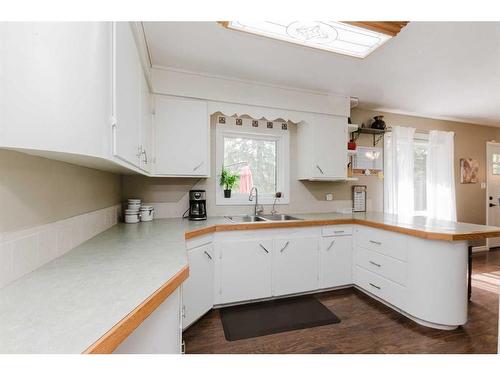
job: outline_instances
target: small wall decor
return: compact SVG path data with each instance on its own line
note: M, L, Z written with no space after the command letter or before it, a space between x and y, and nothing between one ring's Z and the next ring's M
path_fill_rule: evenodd
M218 123L221 124L225 124L226 122L226 118L223 116L219 116L218 119Z
M258 120L252 120L252 126L254 127L258 127L259 125Z
M273 127L273 122L267 122L267 127L268 129L272 129Z
M287 130L287 123L282 123L281 126L282 130Z
M459 181L463 184L476 183L478 182L479 166L479 161L469 158L464 159L460 159L461 181Z
M237 118L236 121L236 125L241 126L243 125L243 120L241 118Z

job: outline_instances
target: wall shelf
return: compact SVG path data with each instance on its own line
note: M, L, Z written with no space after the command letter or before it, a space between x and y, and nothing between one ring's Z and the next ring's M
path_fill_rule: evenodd
M358 129L352 132L351 135L351 140L355 141L358 139L361 134L369 134L373 136L373 146L376 146L384 137L386 130L383 130L371 128L359 128L358 126Z

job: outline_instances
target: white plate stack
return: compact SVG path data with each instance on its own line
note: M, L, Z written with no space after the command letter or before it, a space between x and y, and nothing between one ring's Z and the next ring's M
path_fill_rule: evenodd
M138 223L140 220L140 216L141 200L139 199L128 199L128 207L125 211L125 222L128 223Z
M152 221L154 216L154 206L141 205L141 199L128 199L128 207L125 211L125 223L137 223L140 221L146 222L147 221Z

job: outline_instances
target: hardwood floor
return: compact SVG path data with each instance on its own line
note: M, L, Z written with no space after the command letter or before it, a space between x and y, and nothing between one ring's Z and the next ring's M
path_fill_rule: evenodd
M423 327L352 288L336 291L317 294L317 298L337 315L343 321L339 324L311 328L230 342L225 340L218 310L212 310L184 332L187 353L355 353L497 353L498 319L498 297L500 289L500 250L484 254L473 255L472 298L469 304L469 320L467 324L453 331L442 331Z

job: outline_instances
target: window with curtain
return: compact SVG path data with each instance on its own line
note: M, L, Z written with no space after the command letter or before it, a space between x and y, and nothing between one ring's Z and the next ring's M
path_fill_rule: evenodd
M455 183L454 178L454 133L433 130L428 134L416 133L414 128L394 126L391 132L386 135L384 143L385 152L384 169L385 174L384 187L384 212L404 216L416 215L441 220L456 221Z

